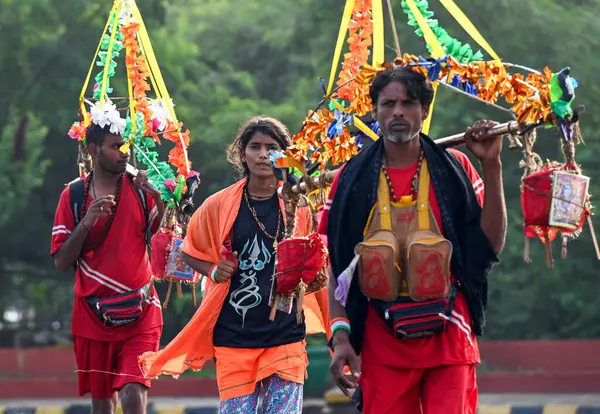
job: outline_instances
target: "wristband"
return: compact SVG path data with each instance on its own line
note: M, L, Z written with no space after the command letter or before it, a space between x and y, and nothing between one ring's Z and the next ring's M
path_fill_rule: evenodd
M331 325L332 337L333 338L336 332L342 330L346 331L350 336L351 331L350 324L349 320L345 318L334 318L332 321Z
M218 283L216 279L216 275L218 268L218 264L217 266L216 264L212 266L209 272L209 275L212 281L216 283Z

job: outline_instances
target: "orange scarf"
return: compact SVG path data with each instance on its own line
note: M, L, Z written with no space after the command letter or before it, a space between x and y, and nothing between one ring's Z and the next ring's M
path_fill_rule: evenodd
M206 289L200 306L190 321L174 339L163 349L157 352L147 352L139 357L140 368L146 377L153 378L166 374L177 377L188 369L200 370L206 361L214 358L213 331L230 287L230 281L223 283L216 283L207 277ZM220 249L224 242L228 237L238 214L244 187L248 180L244 179L209 197L193 215L188 226L188 231L182 249L185 253L202 261L217 263L222 259ZM307 334L326 333L328 340L331 334L329 319L329 309L327 288L316 293L306 296L304 302L305 321ZM297 212L295 236L307 236L312 229L308 208L299 208ZM283 200L280 199L280 206L283 212Z

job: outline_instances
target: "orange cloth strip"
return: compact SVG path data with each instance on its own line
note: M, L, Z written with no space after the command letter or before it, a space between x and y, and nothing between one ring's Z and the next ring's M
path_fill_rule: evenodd
M217 378L221 401L248 395L255 391L256 383L275 374L287 381L303 384L308 363L304 340L295 343L269 348L258 348L254 349L244 348L215 347Z

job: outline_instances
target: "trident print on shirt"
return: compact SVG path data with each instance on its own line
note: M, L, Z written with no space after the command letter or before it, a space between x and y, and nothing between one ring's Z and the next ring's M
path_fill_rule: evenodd
M231 293L229 303L242 318L242 328L244 325L245 317L248 311L258 306L262 301L262 297L259 292L257 273L263 270L268 263L272 260L272 255L266 247L262 239L259 247L258 236L255 234L251 245L249 240L245 243L240 257L239 268L240 272L239 274L241 286Z

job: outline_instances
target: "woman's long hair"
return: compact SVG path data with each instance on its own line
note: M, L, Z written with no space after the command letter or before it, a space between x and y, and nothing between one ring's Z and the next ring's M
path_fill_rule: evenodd
M247 147L255 133L259 132L269 136L276 140L284 151L291 143L290 133L287 127L280 121L274 118L265 116L254 116L241 125L233 141L227 148L227 160L233 165L235 169L241 177L247 177L250 173L246 163L243 160L243 155Z

